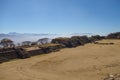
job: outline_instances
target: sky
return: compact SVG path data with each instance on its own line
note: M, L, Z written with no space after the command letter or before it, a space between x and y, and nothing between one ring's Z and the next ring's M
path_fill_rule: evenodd
M103 34L107 34L112 32L116 32L120 31L120 0L0 0L0 33L18 32L19 33L39 33L58 34L63 34L80 33L84 33Z

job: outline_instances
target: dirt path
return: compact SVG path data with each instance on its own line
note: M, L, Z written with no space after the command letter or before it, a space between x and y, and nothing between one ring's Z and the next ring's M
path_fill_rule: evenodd
M76 48L62 49L61 51L48 54L42 55L37 56L22 60L15 60L8 62L7 62L0 64L0 80L103 80L104 76L105 76L109 73L120 73L120 40L105 40L101 42L113 42L116 44L112 45L104 45L92 44L88 44L84 46L80 46Z

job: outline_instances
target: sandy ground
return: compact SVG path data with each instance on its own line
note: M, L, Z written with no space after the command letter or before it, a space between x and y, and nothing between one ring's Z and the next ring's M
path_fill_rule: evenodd
M90 44L92 43L84 45L86 46L81 46L74 48L69 48L63 49L58 52L53 52L53 53L36 56L26 59L21 60L21 59L14 60L0 64L0 80L103 80L104 77L109 74L120 73L120 40L104 40L100 42L113 42L116 44L112 45L106 45Z

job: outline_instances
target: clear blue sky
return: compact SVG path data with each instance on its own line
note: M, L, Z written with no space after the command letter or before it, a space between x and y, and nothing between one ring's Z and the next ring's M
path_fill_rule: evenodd
M80 33L87 33L104 34L112 32L120 31L120 0L0 0L0 33L16 32L21 33L56 33L61 34Z

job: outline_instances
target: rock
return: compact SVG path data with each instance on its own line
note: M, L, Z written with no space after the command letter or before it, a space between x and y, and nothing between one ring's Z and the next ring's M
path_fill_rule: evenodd
M25 59L25 58L29 58L30 56L30 54L22 48L18 48L17 50L16 48L16 53L18 56L18 58Z
M120 74L112 74L108 75L105 79L104 77L104 80L120 80Z

